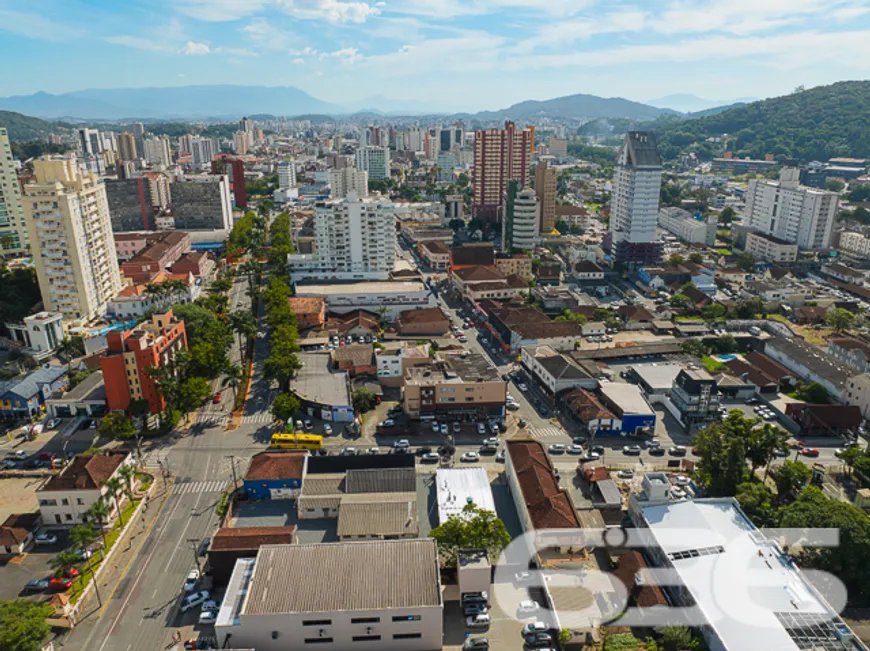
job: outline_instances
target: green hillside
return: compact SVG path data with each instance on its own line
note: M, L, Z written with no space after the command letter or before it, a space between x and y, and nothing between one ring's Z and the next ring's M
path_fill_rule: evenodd
M726 149L740 156L763 158L765 154L772 154L778 158L795 158L802 162L840 157L870 158L870 81L850 81L798 91L789 95L756 102L733 108L714 115L692 120L669 121L657 126L661 154L666 159L673 159L681 154L693 151L706 160L722 152L722 146L704 142L707 138L729 134Z
M36 118L13 112L5 111L0 111L0 127L4 127L8 129L8 134L10 141L15 142L29 141L43 138L52 133L57 133L61 130L55 124Z

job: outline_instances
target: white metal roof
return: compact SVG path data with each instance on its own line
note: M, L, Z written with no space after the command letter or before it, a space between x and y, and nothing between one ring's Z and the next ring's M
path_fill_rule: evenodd
M439 516L439 523L444 523L452 515L459 515L470 499L477 507L496 512L494 501L487 472L484 468L437 469L436 476L437 497Z
M641 391L636 385L616 382L600 382L600 388L603 394L622 410L623 414L655 415L655 413L644 397Z

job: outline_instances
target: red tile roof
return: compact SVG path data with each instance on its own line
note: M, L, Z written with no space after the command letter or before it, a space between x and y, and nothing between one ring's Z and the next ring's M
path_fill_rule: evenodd
M221 528L215 533L208 552L219 551L257 550L260 546L270 544L291 544L295 542L296 526L276 526L229 528Z
M37 527L42 518L39 512L33 513L17 514L11 514L0 527L0 546L16 546L21 544Z
M574 510L573 504L566 491L559 487L554 475L552 465L541 443L534 440L512 440L507 442L507 449L533 525L537 529L560 528L580 528L580 523Z
M113 452L108 454L88 455L78 455L58 474L50 478L37 492L46 491L93 490L102 487L106 482L130 456L128 452Z
M292 451L276 452L265 451L253 456L244 480L302 479L307 452Z
M434 323L441 324L449 321L440 308L422 308L416 309L406 310L399 313L397 320L403 325L426 323L424 324Z
M612 573L623 582L629 595L634 598L636 605L640 608L646 608L669 604L662 590L658 585L648 582L638 583L635 578L640 571L648 567L642 555L636 551L628 551L620 557L618 566Z

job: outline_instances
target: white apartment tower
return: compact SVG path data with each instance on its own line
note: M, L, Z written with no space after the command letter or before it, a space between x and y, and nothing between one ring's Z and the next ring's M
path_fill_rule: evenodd
M785 166L781 172L779 181L757 180L750 181L747 196L744 222L753 230L776 237L786 242L797 244L801 249L812 250L826 249L830 247L831 235L838 207L838 193L801 186L799 182L799 169Z
M210 165L214 157L216 150L213 139L207 138L191 138L190 143L191 148L190 152L192 156L194 165L200 167Z
M518 181L509 181L505 194L503 209L503 246L505 250L517 251L521 250L532 252L538 240L539 235L540 215L541 206L536 192L528 187L520 189Z
M147 162L150 166L161 167L168 167L172 164L170 144L168 136L164 134L144 140L144 154Z
M81 172L74 157L64 158L45 158L34 161L35 182L25 186L24 207L34 260L45 311L62 313L66 323L83 323L103 315L107 302L121 290L121 280L117 261L105 187L95 174Z
M234 133L233 144L234 153L241 156L246 155L248 151L249 134L242 131L238 131Z
M21 193L13 160L9 139L5 128L0 128L0 256L14 255L26 252L28 245L28 237L22 204Z
M79 148L83 155L91 154L95 156L101 154L104 150L103 141L99 129L81 128L78 130Z
M611 252L612 262L636 266L656 264L661 260L663 244L657 240L656 234L662 173L661 160L658 153L655 135L651 132L632 131L627 133L618 155L614 176L610 218Z
M364 171L351 167L345 168L337 168L329 170L329 183L331 190L331 197L334 199L342 199L347 197L349 193L355 192L358 197L363 198L368 197L368 173Z
M389 148L376 146L365 146L358 149L356 153L356 165L357 169L368 172L369 181L377 181L390 178L390 155Z
M278 177L279 189L287 189L295 187L297 184L295 163L291 161L283 161L278 164Z

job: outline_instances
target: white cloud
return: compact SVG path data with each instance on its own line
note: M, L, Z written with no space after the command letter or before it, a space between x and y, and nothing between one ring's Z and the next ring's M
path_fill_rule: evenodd
M0 32L9 32L18 34L29 38L52 41L64 41L74 38L84 36L84 32L77 28L57 22L36 14L0 8Z
M314 56L318 54L317 50L309 46L304 48L300 50L290 48L287 53L292 56Z
M200 20L212 22L220 22L231 21L255 14L267 4L269 0L177 0L176 5L179 11L187 15Z
M572 16L596 3L597 0L391 0L388 10L392 12L426 16L443 19L473 15L482 15L499 13L504 10L543 13L553 16Z
M182 54L191 56L198 55L210 54L210 49L208 45L203 43L199 43L191 41L187 41L185 45L181 50Z
M831 14L834 19L838 21L846 21L856 19L863 15L870 13L870 7L863 7L858 6L854 7L847 7L836 10Z
M298 58L291 60L291 63L296 64L301 64L305 63L304 59Z
M320 54L320 59L337 59L343 64L348 65L352 65L366 58L355 48L344 48L342 49L327 53L325 52Z
M342 2L338 0L277 0L278 5L289 15L300 19L311 20L324 20L334 23L363 23L369 18L380 14L380 9L365 2L359 1Z
M119 45L145 51L162 52L169 52L176 49L163 42L157 41L149 38L131 35L108 36L104 40L110 44Z

